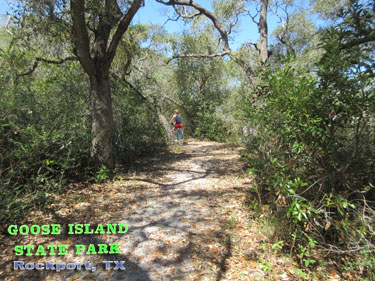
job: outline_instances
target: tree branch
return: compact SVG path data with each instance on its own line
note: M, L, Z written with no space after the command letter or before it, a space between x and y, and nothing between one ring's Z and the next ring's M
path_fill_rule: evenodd
M180 12L176 6L173 6L174 9L176 13L180 17L187 19L191 19L197 16L202 15L202 12L198 11L198 12L192 14L188 14L186 10L186 7L183 7L184 12L182 13Z
M66 58L58 60L52 60L38 57L34 59L34 63L31 69L26 72L23 73L18 75L19 77L29 75L35 71L35 70L38 66L39 62L43 62L49 64L62 64L67 61L76 61L77 59L77 57L71 56Z
M282 25L283 30L285 29L285 25L286 25L284 20L283 19L277 11L278 10L273 9L271 5L268 7L275 16L278 17L279 21Z
M145 96L134 86L128 81L124 78L122 78L119 76L113 73L111 73L111 76L118 81L119 81L129 88L133 90L140 98L146 102L148 107L150 110L154 110L155 109L151 107L151 104Z
M246 46L246 45L250 46L254 46L254 47L259 53L259 48L257 43L252 42L248 42L244 44L242 44Z
M222 40L223 42L224 51L230 51L230 49L228 41L228 32L224 30L224 29L219 21L212 12L209 11L198 4L192 0L171 0L167 1L159 0L155 0L159 3L169 6L187 6L195 8L198 11L202 14L209 18L215 27L219 32Z
M156 79L150 76L146 73L140 69L136 66L134 66L135 69L140 72L142 76L156 84L156 86L160 89L159 93L161 94L162 98L166 99L183 109L186 112L188 112L184 106L173 99L166 94L163 88Z
M178 15L177 16L176 18L172 18L168 15L167 14L168 18L165 22L164 22L162 26L165 27L165 25L170 21L174 21L176 22L182 17Z
M85 19L85 0L72 0L71 3L71 9L70 7L72 17L73 27L73 41L76 48L76 54L80 62L86 73L90 75L95 75L96 72L93 61L90 54L90 48L89 46L90 42L86 26Z
M131 21L141 6L143 2L143 0L134 0L130 8L127 10L119 24L117 29L111 41L107 52L106 61L106 66L108 69L111 64L116 53L116 50L119 43L124 33L125 33L129 26Z
M292 45L292 44L289 43L291 42L286 41L282 35L282 37L280 36L276 36L277 39L283 44L287 47L287 53L293 55L297 52L295 50Z
M6 32L13 36L13 34L9 29L9 25L11 20L11 16L9 14L8 18L5 28Z
M342 44L341 49L346 49L361 45L362 44L373 42L375 42L375 33L374 33L359 39L355 39L346 43Z
M168 121L165 116L161 113L161 109L160 105L156 102L152 103L149 99L149 98L142 94L140 90L139 90L128 81L124 78L123 79L117 75L113 73L112 74L113 78L118 80L126 86L132 90L145 102L148 109L153 112L156 111L157 114L160 121L164 127L166 135L168 135L169 130L169 126Z
M219 53L211 54L182 54L176 55L169 59L168 58L167 64L168 64L173 60L179 58L208 58L221 57L227 55L231 55L231 50L226 50L224 51Z
M104 4L104 8L101 8L99 12L99 23L97 27L91 29L95 35L94 44L92 44L91 50L94 58L99 59L99 63L103 63L103 59L106 55L108 39L109 39L111 31L117 24L121 18L122 14L119 6L118 5L116 0L106 0ZM105 71L107 70L103 69Z
M259 14L259 11L257 11L257 12L254 17L249 10L245 9L245 12L246 10L249 17L250 17L254 24L255 23L257 25L259 25L259 21L256 20L256 18Z

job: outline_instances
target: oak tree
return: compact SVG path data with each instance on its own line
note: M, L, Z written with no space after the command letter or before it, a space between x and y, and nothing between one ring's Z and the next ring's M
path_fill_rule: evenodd
M35 70L39 62L59 64L68 60L77 59L88 76L90 83L90 98L92 114L92 137L90 153L92 159L96 166L104 165L113 168L114 162L112 150L113 116L110 80L110 68L123 35L127 32L132 20L143 4L144 0L112 0L98 1L84 0L58 1L34 0L32 1L18 1L20 12L17 19L20 27L27 26L27 30L32 30L42 35L47 33L50 37L52 32L56 33L56 40L53 44L59 44L59 32L63 32L70 43L65 42L61 45L69 46L70 50L63 49L67 56L63 58L51 59L40 57L35 58L34 66L29 70L20 75L30 74ZM223 51L220 55L230 54L230 49L228 43L228 32L222 27L220 22L215 15L194 1L176 0L165 1L155 0L160 3L169 6L173 6L177 13L180 6L185 10L190 7L194 12L191 17L203 15L210 19L222 38Z

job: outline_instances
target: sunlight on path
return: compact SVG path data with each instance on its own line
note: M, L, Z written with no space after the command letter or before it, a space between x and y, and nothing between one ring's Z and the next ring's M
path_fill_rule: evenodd
M56 206L56 215L63 224L68 222L85 223L126 223L129 227L128 233L122 235L68 236L60 237L58 242L55 237L45 238L44 244L55 238L54 244L79 244L118 243L122 255L94 255L76 256L70 253L63 257L48 257L49 262L82 262L89 261L93 264L100 265L103 260L112 260L125 261L125 271L104 270L99 266L95 272L83 271L64 271L59 273L42 271L33 271L17 272L20 278L6 280L135 280L225 280L226 264L231 255L231 228L230 219L240 204L236 200L236 196L242 196L240 191L243 178L239 178L241 171L238 152L227 145L210 142L193 142L170 153L168 157L156 160L143 171L123 175L123 181L105 185L97 185L90 187L92 193L96 189L104 191L89 197L88 202L77 203L73 206ZM29 243L41 244L40 240Z
M220 189L224 183L222 179L224 175L220 175L218 167L221 163L218 159L214 159L208 150L209 146L202 152L201 143L197 145L192 144L183 151L172 164L173 169L162 176L152 181L152 184L162 187L156 193L151 190L142 194L142 200L135 200L140 203L124 214L123 222L130 226L129 232L115 242L122 244L121 249L127 257L144 271L148 272L150 280L192 280L202 275L212 276L211 280L214 280L218 270L220 270L220 262L226 251L225 231L222 227L222 218L219 214L224 211L219 209L215 203ZM202 259L202 251L213 251L215 256ZM210 266L195 262L200 259L204 262L209 262ZM136 279L136 274L129 274L128 280ZM183 154L182 160L177 159ZM228 156L233 159L233 154Z

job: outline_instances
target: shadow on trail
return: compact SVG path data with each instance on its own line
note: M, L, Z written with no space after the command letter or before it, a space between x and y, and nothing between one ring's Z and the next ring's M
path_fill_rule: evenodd
M125 176L124 180L131 183L122 188L120 183L117 196L106 200L98 200L80 208L78 213L64 215L54 214L54 223L64 225L75 222L96 224L95 214L104 213L113 205L117 206L118 211L114 212L110 220L104 223L126 223L129 227L127 234L105 235L74 235L57 236L53 239L68 239L72 241L68 252L74 251L74 245L119 243L122 247L122 254L108 255L82 255L81 262L89 261L98 267L97 272L80 272L77 280L81 280L86 275L93 280L120 280L137 281L166 280L191 280L189 274L200 274L204 271L211 270L211 280L222 280L226 271L226 262L232 255L232 239L226 228L229 220L222 214L222 203L219 199L229 200L238 191L234 188L210 188L214 184L220 184L220 177L237 174L242 171L234 159L225 159L226 153L221 151L231 146L227 144L199 145L193 144L180 153L165 153L160 157L137 163L137 172L145 172L146 178ZM26 271L21 273L21 280L50 280L48 271ZM125 261L125 271L105 271L100 260ZM73 278L77 271L67 271L59 273L54 273L54 277L66 280ZM209 268L190 267L194 264L193 260L197 260ZM28 257L23 260L35 261L36 257ZM164 271L174 269L169 277ZM155 271L163 278L155 277ZM215 271L209 267L214 264ZM84 216L88 221L81 221ZM192 165L182 166L188 162ZM50 240L46 244L54 244Z
M138 171L150 171L150 169L157 171L163 171L163 166L171 166L168 164L174 163L178 160L182 161L206 156L209 154L212 156L223 156L228 155L228 153L218 152L214 152L234 147L230 144L224 143L218 143L214 145L210 144L205 145L189 144L182 147L180 152L176 152L171 150L167 150L160 153L160 155L155 157L149 158L141 158L134 162L134 167L132 168Z
M153 180L138 178L127 179L130 181L139 181L153 184L164 188L173 187L184 184L190 182L192 182L196 180L203 179L210 175L209 171L202 174L204 175L197 177L195 177L181 181L174 183L173 182L171 183L166 184L161 182L158 182ZM199 174L202 172L193 172Z
M232 236L228 235L226 237L226 251L221 260L219 266L220 264L220 269L217 274L216 281L220 281L225 273L227 269L226 266L226 262L232 255L232 246L231 237Z

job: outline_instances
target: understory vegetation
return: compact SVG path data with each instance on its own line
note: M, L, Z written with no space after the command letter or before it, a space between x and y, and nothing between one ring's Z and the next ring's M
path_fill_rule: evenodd
M42 65L33 76L18 77L13 63L23 59L21 54L10 53L11 49L3 52L2 61L2 79L0 128L1 132L0 145L0 180L1 184L0 211L0 220L5 223L15 222L21 219L32 209L48 206L53 192L65 192L69 184L84 181L97 181L99 177L107 178L110 174L109 170L104 167L95 168L90 159L90 141L91 137L90 122L91 117L89 100L87 95L82 95L82 91L88 87L87 79L81 70L77 62L67 63L61 66ZM159 120L136 93L129 88L120 87L114 82L114 89L115 93L113 103L115 124L113 145L118 165L130 167L136 158L161 151L165 146L165 138Z
M179 109L183 119L185 136L231 143L244 147L242 159L254 184L249 192L254 195L248 206L259 214L264 211L274 229L270 243L281 252L292 255L304 270L313 270L322 256L337 258L340 271L362 271L363 280L375 280L375 62L374 58L375 36L375 1L336 1L338 6L325 6L324 1L315 1L309 10L284 0L279 6L290 7L290 15L284 9L286 20L280 17L281 25L273 32L267 60L261 60L259 46L254 43L243 44L235 51L220 56L222 39L210 20L202 16L184 19L187 29L179 33L169 33L162 26L138 24L131 25L121 40L111 66L109 78L113 123L111 156L115 159L115 169L93 162L92 145L95 107L92 98L90 79L77 58L60 59L78 51L68 37L70 33L54 29L47 32L39 26L44 23L35 10L18 16L25 19L1 30L0 63L0 221L4 224L19 222L32 210L45 208L53 199L52 193L63 193L74 183L106 181L117 169L130 169L139 158L159 153L167 147L166 131L171 128L168 123L175 109ZM213 8L225 27L232 31L234 18L244 14L246 1L214 1ZM325 23L319 29L312 21L314 15ZM61 42L55 38L61 32ZM56 56L59 60L44 59ZM28 1L38 6L39 1Z
M271 215L277 223L278 228L275 235L281 241L287 243L289 253L294 253L304 268L317 266L322 254L337 256L342 272L355 269L362 272L364 280L373 280L375 276L374 250L375 172L375 94L372 49L364 45L357 45L352 41L361 38L359 34L367 28L370 11L359 5L354 5L343 13L343 21L335 27L328 28L322 33L320 46L324 52L313 73L293 64L294 60L286 57L277 65L271 65L259 73L260 80L254 85L254 92L261 88L263 93L256 97L243 108L243 113L255 129L247 142L247 153L243 154L250 167L249 172L256 180L254 190L258 195L257 208L267 204L275 212ZM343 257L357 257L357 263Z

